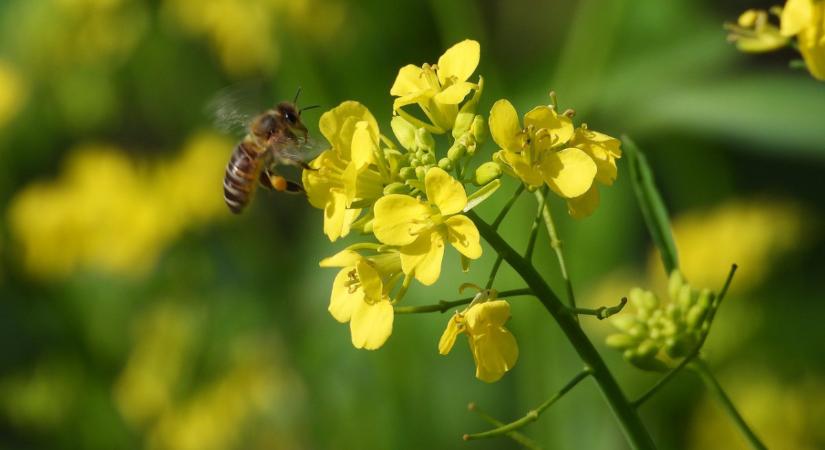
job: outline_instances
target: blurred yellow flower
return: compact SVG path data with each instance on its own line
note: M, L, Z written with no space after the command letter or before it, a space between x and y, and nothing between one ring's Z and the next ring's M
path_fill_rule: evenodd
M196 450L249 448L248 438L264 439L273 431L281 433L284 445L294 444L295 438L291 423L303 401L301 381L285 360L277 340L257 334L231 335L221 347L227 349L225 354L217 353L221 359L219 372L202 381L189 370L199 351L198 331L202 331L206 323L198 311L176 304L162 303L152 306L136 320L134 347L113 389L115 404L130 426L146 437L145 448L171 450Z
M782 254L799 247L806 233L805 221L812 221L800 207L786 200L755 199L730 201L710 210L689 212L676 217L672 223L674 238L678 248L681 270L696 286L721 287L732 263L738 264L739 268L730 289L734 292L747 290L758 285ZM662 279L660 264L655 256L650 256L648 267L652 278Z
M438 345L440 354L445 355L450 352L458 335L463 333L467 335L469 344L476 366L476 377L481 380L490 383L497 381L508 371L513 368L518 358L519 351L514 335L503 326L510 318L510 305L504 300L493 300L473 304L463 312L456 312L449 321L447 327L441 337Z
M764 368L744 367L740 366L726 370L718 377L746 421L768 448L780 450L815 450L825 447L825 429L821 426L825 421L825 379L796 375L793 379L782 378ZM689 447L696 450L714 448L735 450L751 448L735 427L724 415L717 402L706 396L694 411L690 432Z
M401 270L401 262L397 252L384 253L371 257L364 257L353 251L345 250L320 262L321 267L341 267L342 269L334 279L328 312L341 323L349 322L352 342L355 347L373 350L381 347L391 335L394 316L393 308L389 295L393 280L397 280Z
M336 37L344 22L344 5L338 0L216 0L205 2L194 0L166 0L164 4L168 16L188 32L196 36L203 35L208 39L227 71L234 75L242 75L257 72L271 72L279 65L280 53L278 34L285 29L290 31L290 36L297 35L303 40L319 40L325 43Z
M520 122L516 110L508 100L502 98L493 105L489 119L490 131L494 140L501 148L494 156L510 174L533 188L546 184L558 195L567 200L569 213L576 218L583 218L593 213L599 202L599 194L594 181L611 186L617 175L616 159L621 158L620 143L617 139L588 129L586 124L575 130L572 120L567 115L559 115L552 106L539 106L524 115L524 127Z
M443 133L453 128L458 112L458 106L472 90L479 89L479 85L467 81L477 67L480 59L480 44L473 40L464 40L451 47L440 57L437 65L424 64L420 67L410 64L401 68L390 91L391 96L399 97L394 100L393 109L415 125L422 126L435 133ZM411 104L418 104L433 125L426 124L406 113L402 108Z
M779 27L769 22L769 11L750 9L740 15L736 24L726 23L725 28L729 31L728 40L735 43L737 47L740 51L753 53L766 52L772 51L788 45L789 39L781 34Z
M350 208L355 200L374 200L383 194L382 174L375 168L370 166L377 162L380 134L376 120L365 106L355 101L346 101L322 115L319 124L320 130L333 148L325 151L309 164L315 170L304 170L302 177L309 201L315 207L324 210L324 230L331 242L348 234L351 226L361 212L360 208Z
M428 285L434 284L440 274L445 241L449 243L468 259L478 259L482 252L479 233L474 223L461 213L467 204L467 196L462 184L453 178L441 168L433 167L425 174L426 201L402 194L392 194L384 196L375 203L373 231L378 240L387 245L400 246L401 262L404 273L414 275L417 280L423 284Z
M24 266L34 274L45 277L64 277L78 269L91 268L118 274L140 274L150 269L165 246L187 228L226 214L221 200L220 183L213 182L222 178L230 142L216 135L199 134L194 136L177 159L150 167L139 167L127 158L122 150L111 146L89 145L72 151L60 178L52 183L39 182L28 186L14 196L7 212L11 233L21 247Z
M12 119L22 107L27 96L27 87L25 81L16 68L6 61L0 60L0 129Z
M807 67L812 76L821 81L825 81L825 1L819 0L788 0L782 12L781 19L781 34L787 37L796 36L798 41L798 48L804 59Z
M173 404L175 391L185 368L189 363L188 359L195 336L198 318L191 310L172 304L163 303L152 308L137 319L134 331L136 343L114 387L113 393L116 405L126 421L134 427L143 427L151 424L154 419Z

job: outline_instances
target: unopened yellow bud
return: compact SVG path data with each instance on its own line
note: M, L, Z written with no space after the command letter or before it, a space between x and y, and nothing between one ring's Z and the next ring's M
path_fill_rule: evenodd
M620 333L609 335L606 339L606 344L610 347L622 350L637 346L638 340L626 334Z
M403 193L406 193L407 187L403 183L399 182L394 182L385 186L383 191L384 195Z
M453 165L451 160L450 159L445 157L446 158L441 158L438 163L438 167L446 171L448 171L452 170Z
M428 151L433 152L435 148L435 142L431 134L427 130L423 128L419 128L416 132L416 144L419 149L423 149Z
M460 141L456 141L448 151L447 156L450 160L455 161L463 157L466 152L466 146L462 143Z
M502 167L497 163L492 161L488 161L479 166L475 171L474 182L476 185L481 186L499 178L502 174Z
M477 143L482 143L485 141L487 130L486 122L482 116L476 115L473 120L471 131L474 138Z

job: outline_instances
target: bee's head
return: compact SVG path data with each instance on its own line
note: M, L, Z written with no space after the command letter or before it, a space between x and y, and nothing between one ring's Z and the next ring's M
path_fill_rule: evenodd
M307 138L308 132L307 128L301 121L300 115L301 113L293 102L281 102L276 106L275 111L279 117L285 129L285 131L288 130L290 137L301 137L305 139Z

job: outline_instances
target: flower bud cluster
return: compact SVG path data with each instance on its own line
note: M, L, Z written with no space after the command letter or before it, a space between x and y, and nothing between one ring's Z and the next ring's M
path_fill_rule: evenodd
M654 293L638 288L632 289L628 297L631 304L636 310L635 316L625 315L618 316L610 321L620 332L607 336L607 346L623 351L623 358L643 370L663 371L668 369L670 360L685 357L700 343L702 335L706 332L708 315L715 295L708 289L697 290L691 287L677 269L670 276L668 287L668 301L663 302Z

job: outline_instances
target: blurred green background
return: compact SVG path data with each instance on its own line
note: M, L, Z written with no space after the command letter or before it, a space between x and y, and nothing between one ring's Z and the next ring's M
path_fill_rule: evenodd
M0 4L0 200L0 449L291 449L516 448L506 439L463 443L459 436L489 427L465 406L471 400L501 420L512 420L548 398L582 365L539 302L515 298L510 326L522 350L517 367L492 386L474 379L472 358L463 345L446 358L435 349L448 315L398 316L389 342L376 353L351 347L348 327L335 322L326 310L334 270L318 268L318 260L346 246L327 242L322 232L322 214L299 197L261 193L243 215L231 216L222 201L222 173L237 137L218 132L204 106L225 87L262 80L261 106L290 97L302 85L302 101L328 108L352 98L368 105L387 134L391 109L389 89L400 66L435 61L445 48L467 37L482 44L481 74L486 82L481 111L505 96L521 111L546 101L550 88L558 92L561 108L576 108L578 120L614 136L629 133L647 153L672 216L685 275L694 285L718 289L733 261L741 268L707 343L710 363L750 424L771 448L810 449L825 447L825 326L825 265L822 227L825 157L825 85L788 66L794 52L744 56L726 43L722 23L750 7L770 7L766 1L455 1L407 2L320 0L7 0ZM554 203L574 283L582 306L613 304L635 284L660 289L664 275L650 244L621 160L618 183L602 192L602 205L592 217L573 223L560 201ZM693 376L685 372L640 411L661 448L743 448L746 443ZM524 432L547 448L625 449L621 433L594 384L586 380ZM461 282L483 282L493 261L489 251L468 275L460 272L456 256L448 253L440 283L430 288L413 287L405 304L426 304L456 297ZM582 322L631 398L644 391L657 377L632 368L601 344L611 326L586 318ZM535 207L528 198L517 203L502 231L511 242L522 247ZM539 235L536 264L561 293L557 267L545 236ZM508 180L501 193L481 207L482 216L492 217L515 185ZM500 289L522 287L510 269L502 269ZM311 110L303 117L316 137L319 112Z

